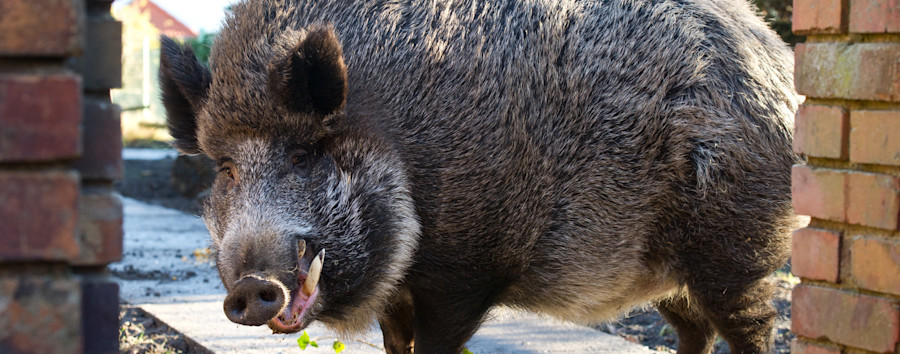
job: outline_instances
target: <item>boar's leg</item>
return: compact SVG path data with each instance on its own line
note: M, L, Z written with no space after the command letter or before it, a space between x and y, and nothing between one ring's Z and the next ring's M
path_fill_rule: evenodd
M692 308L686 296L679 296L674 298L661 301L655 305L658 311L676 331L678 338L678 354L705 354L710 353L713 347L713 341L715 337L715 331L709 322L699 313Z
M754 283L740 285L726 281L714 283L711 282L693 286L690 295L696 299L705 316L717 331L729 344L732 353L769 353L772 345L774 321L777 313L770 303L772 295L773 286L767 279L759 279Z
M503 288L487 286L472 286L466 288L466 293L459 290L444 291L436 289L430 289L424 292L413 291L415 318L414 316L415 342L415 353L438 353L457 354L461 352L467 342L480 326L486 314L496 299L496 291Z
M414 315L412 299L408 294L398 295L396 300L388 307L383 315L379 319L379 323L383 333L384 345L388 354L411 354L413 350L414 324Z

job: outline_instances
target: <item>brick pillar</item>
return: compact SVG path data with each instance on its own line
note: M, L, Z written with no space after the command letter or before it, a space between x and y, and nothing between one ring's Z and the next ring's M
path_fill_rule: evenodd
M795 353L900 352L900 190L900 3L896 0L794 0L794 33L808 35L808 42L795 47L795 83L799 92L808 97L796 116L794 150L809 157L806 165L794 167L792 178L793 202L796 213L813 217L809 226L794 233L792 248L793 272L803 280L793 291L792 328L798 339L791 345Z
M108 277L105 265L121 258L122 238L122 204L112 191L112 181L122 175L119 111L109 100L109 88L120 86L121 26L109 16L111 0L2 0L0 7L0 353L112 353L117 351L118 288Z

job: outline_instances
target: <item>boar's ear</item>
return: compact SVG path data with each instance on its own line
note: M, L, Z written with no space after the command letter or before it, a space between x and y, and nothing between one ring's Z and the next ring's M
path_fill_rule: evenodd
M162 101L167 113L167 124L170 134L175 140L174 144L177 149L188 154L196 154L200 152L196 135L197 125L196 118L199 110L206 98L211 81L211 75L208 69L198 61L192 49L188 46L182 45L167 37L163 36L161 40L161 47L159 77L162 94Z
M347 92L347 71L343 60L341 46L331 26L311 27L305 36L301 36L298 44L284 57L275 59L270 67L269 78L269 89L281 103L293 111L307 113L316 113L327 115L338 112L344 108Z

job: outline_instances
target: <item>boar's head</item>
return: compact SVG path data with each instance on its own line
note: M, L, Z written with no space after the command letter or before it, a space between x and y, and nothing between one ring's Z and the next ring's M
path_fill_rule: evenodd
M214 47L209 68L199 63L191 49L164 37L162 44L160 79L169 127L175 146L185 154L204 153L218 163L218 173L203 213L216 253L216 264L228 294L223 306L229 320L246 325L267 325L276 332L289 333L299 331L316 319L343 333L367 329L392 295L410 263L420 231L407 183L405 168L392 144L364 119L347 116L344 108L348 90L347 71L338 39L330 27L318 26L306 30L287 31L265 41L219 39Z

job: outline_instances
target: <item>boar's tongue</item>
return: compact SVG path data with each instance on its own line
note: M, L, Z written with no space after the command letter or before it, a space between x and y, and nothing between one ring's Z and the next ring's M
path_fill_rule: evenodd
M300 329L303 324L302 320L307 311L317 298L318 292L317 286L323 266L325 250L321 250L316 256L311 258L305 257L306 245L303 239L298 244L298 258L299 270L297 278L298 284L290 293L290 300L284 311L275 318L270 321L270 326L275 333L282 332L287 333L294 332Z

